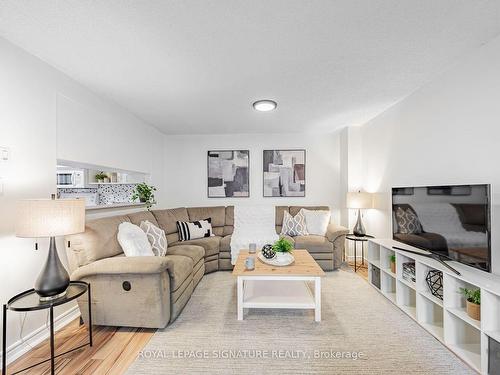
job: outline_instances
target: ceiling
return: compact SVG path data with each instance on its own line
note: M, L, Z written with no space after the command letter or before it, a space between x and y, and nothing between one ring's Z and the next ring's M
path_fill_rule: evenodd
M98 1L54 0L0 0L0 35L54 66L94 91L115 101L142 119L168 134L267 133L290 132L330 132L340 127L364 123L412 92L466 53L490 40L500 33L500 1L462 0L190 0L169 1L102 0ZM252 109L252 101L267 98L277 100L278 107L274 112L260 113Z

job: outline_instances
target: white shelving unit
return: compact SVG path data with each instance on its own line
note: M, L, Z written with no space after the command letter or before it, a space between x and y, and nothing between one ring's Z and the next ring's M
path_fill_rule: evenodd
M488 337L500 342L500 277L480 271L456 262L448 262L462 274L458 276L438 262L427 257L399 250L393 249L394 246L415 251L420 250L393 240L374 239L369 241L368 248L368 257L369 283L383 295L396 305L475 370L482 374L488 374ZM474 320L467 315L465 307L465 300L459 291L463 287L481 290L481 321ZM429 271L435 269L443 272L443 300L432 295L429 290L425 278ZM402 264L407 262L415 262L415 282L408 281L403 278ZM390 271L390 255L396 255L396 275ZM377 275L381 286L376 285Z

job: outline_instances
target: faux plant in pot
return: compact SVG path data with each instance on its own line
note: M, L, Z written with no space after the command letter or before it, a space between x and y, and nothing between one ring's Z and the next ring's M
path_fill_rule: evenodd
M96 182L101 183L103 183L105 179L106 177L107 179L107 175L102 171L98 172L95 176Z
M392 273L396 273L396 256L394 255L392 255L389 257L390 261L390 268Z
M146 206L148 210L153 206L151 205L156 204L156 203L154 195L154 191L156 191L156 188L145 183L141 183L136 186L132 195L132 201L136 201L138 198L141 203L146 203Z
M284 256L285 258L288 254L292 255L291 254L293 250L293 244L289 241L282 237L274 243L272 247L275 252L278 259L279 261L280 257L282 260Z
M480 289L474 290L464 288L460 288L460 292L465 296L466 300L466 307L467 313L471 318L476 320L480 320Z

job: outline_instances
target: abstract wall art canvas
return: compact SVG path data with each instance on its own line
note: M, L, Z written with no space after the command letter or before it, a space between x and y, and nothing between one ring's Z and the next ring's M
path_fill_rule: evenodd
M208 165L208 198L214 198L241 197L249 197L249 150L224 150L222 151L208 151L207 161Z
M305 162L306 154L305 150L263 150L263 193L264 197L305 197Z

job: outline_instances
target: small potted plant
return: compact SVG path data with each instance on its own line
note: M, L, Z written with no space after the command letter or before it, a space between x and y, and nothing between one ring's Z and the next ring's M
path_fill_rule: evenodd
M467 313L471 318L476 320L480 320L480 289L474 290L464 288L460 288L460 292L465 296L466 300L466 307Z
M98 172L95 176L96 182L99 183L103 183L105 179L106 177L107 179L107 175L102 171Z
M390 268L392 273L396 273L396 257L394 254L389 257L390 261Z
M138 198L141 203L146 203L146 206L148 210L150 209L152 205L156 203L154 195L154 191L156 191L156 188L145 183L139 183L135 188L132 195L132 201L136 201Z
M275 242L272 247L272 248L276 253L277 258L278 260L282 259L292 252L293 250L293 244L289 241L284 238L285 237L280 237L280 239Z

